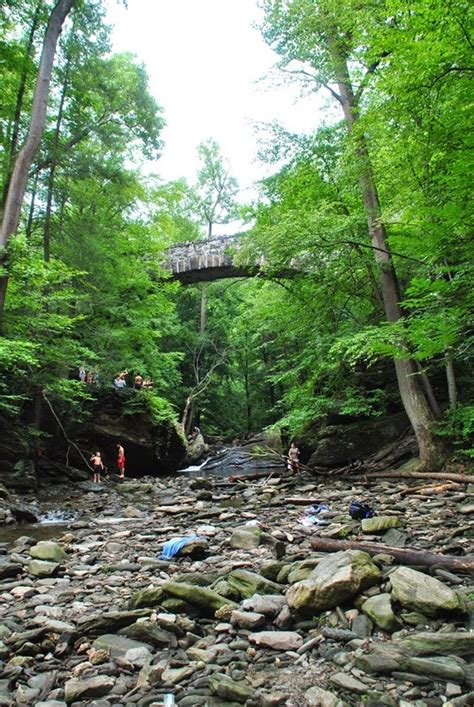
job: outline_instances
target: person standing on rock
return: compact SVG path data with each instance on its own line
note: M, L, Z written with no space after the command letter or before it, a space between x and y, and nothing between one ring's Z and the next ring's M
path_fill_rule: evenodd
M105 469L101 458L101 454L98 450L96 453L91 456L90 461L92 463L93 473L93 483L101 483L101 472Z
M119 444L117 444L117 464L119 472L119 478L124 478L125 476L125 455L123 446Z
M287 465L288 471L293 472L298 472L300 467L299 466L299 460L300 452L297 446L295 441L292 441L290 448L288 452L288 461Z

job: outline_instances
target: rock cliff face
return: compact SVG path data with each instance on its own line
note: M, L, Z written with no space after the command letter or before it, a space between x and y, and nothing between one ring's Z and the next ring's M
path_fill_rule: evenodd
M116 447L118 442L124 447L126 456L126 475L136 476L151 475L175 471L185 459L187 451L187 442L178 424L169 420L157 421L147 407L145 394L131 391L105 393L97 398L92 412L92 416L81 432L79 439L81 447L91 451L100 450L109 471L114 471L117 454Z
M65 478L78 481L88 477L89 471L87 463L92 453L99 449L110 474L116 472L117 442L125 448L127 476L154 475L176 471L185 459L188 449L187 442L178 424L169 420L157 420L147 401L147 395L130 390L123 392L107 391L98 395L91 404L91 415L83 422L62 420L63 425L73 445L69 445L54 419L44 416L47 434L41 443L41 454L35 457L24 436L18 433L19 427L8 430L3 424L0 445L0 481L7 488L21 493L36 492L40 484L54 484Z
M355 461L362 460L379 451L385 446L394 442L410 429L410 424L404 412L373 419L364 419L346 424L327 424L314 433L304 436L304 444L313 451L307 464L311 467L324 467L329 468L340 467Z

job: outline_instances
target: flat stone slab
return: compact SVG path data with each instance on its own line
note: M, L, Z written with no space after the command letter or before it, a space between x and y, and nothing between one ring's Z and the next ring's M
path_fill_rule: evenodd
M248 636L249 641L259 646L276 650L296 650L301 647L303 643L303 639L298 633L291 631L263 631L261 632L253 633Z
M345 690L359 694L363 694L367 692L368 686L362 682L351 676L345 673L336 673L330 677L330 682L340 688Z

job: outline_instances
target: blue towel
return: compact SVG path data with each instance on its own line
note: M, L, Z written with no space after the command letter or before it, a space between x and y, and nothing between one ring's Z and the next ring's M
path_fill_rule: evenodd
M184 537L172 538L164 543L162 551L160 558L165 559L170 559L177 555L184 546L196 540L203 539L197 535L191 535Z

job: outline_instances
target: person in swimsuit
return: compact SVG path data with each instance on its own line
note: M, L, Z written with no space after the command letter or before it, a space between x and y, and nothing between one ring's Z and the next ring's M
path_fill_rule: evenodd
M123 446L119 444L117 444L117 464L119 472L119 478L124 478L125 474L125 455Z
M101 457L101 453L98 451L90 457L90 463L92 464L93 472L93 483L101 483L101 472L103 471L104 467Z
M293 472L299 472L299 458L300 452L297 446L295 441L293 441L288 452L288 461L287 465L288 471Z

